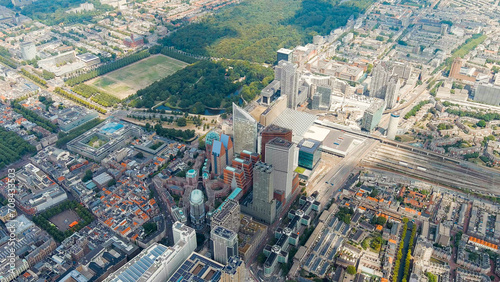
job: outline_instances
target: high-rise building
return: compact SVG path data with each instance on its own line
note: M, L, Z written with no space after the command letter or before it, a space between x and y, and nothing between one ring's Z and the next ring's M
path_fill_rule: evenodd
M241 153L243 150L247 150L251 152L257 152L257 138L258 140L257 122L250 114L240 107L233 103L233 127L234 149L234 153L237 154Z
M397 105L398 101L400 85L399 79L397 75L391 75L389 79L388 83L386 87L385 99L386 103L386 107L387 109L391 109L395 107Z
M252 184L253 180L253 164L250 159L236 158L233 159L231 167L226 167L224 171L224 182L230 185L235 188L241 188L245 194L249 190Z
M210 239L210 249L214 259L216 261L223 264L227 264L231 256L238 256L238 238L237 233L234 232L221 226L217 226L211 230Z
M286 140L290 142L292 142L292 131L289 129L284 128L277 125L272 124L266 127L265 127L263 131L262 132L261 146L262 150L261 151L262 160L265 160L265 147L268 142L277 137L279 137Z
M393 108L397 103L399 96L399 90L401 86L399 80L401 79L408 80L411 74L412 69L411 65L404 63L383 61L374 66L370 88L370 97L374 97L386 100L386 107L389 109Z
M265 162L273 166L274 170L274 181L273 186L275 190L282 191L287 201L291 194L293 185L294 169L295 169L294 164L295 150L296 146L291 142L281 138L277 137L266 143L266 157Z
M382 63L379 63L373 68L371 84L370 85L370 97L374 97L382 99L386 98L385 97L385 87L387 83L389 75L390 75Z
M298 165L309 170L313 170L321 159L321 152L320 150L321 142L311 139L303 139L298 145L299 148Z
M32 60L36 58L37 54L37 52L35 44L32 42L24 42L20 44L21 53L23 61L24 60Z
M205 146L207 154L207 155L211 155L213 143L215 141L220 141L220 135L214 131L211 131L206 135L205 140Z
M237 233L239 231L240 223L240 205L236 200L230 199L227 200L219 207L214 211L211 220L211 227L212 229L218 226L222 226Z
M242 260L235 256L229 258L226 266L220 263L195 252L193 252L170 277L167 281L170 282L185 282L200 281L223 282L240 282L245 281L245 264Z
M299 74L297 70L297 66L290 62L281 60L283 61L279 61L278 65L275 70L275 79L280 80L281 95L286 95L288 103L287 107L292 109L296 109L298 102L299 80Z
M223 169L227 166L231 164L233 157L234 152L233 148L233 144L231 138L227 135L221 134L219 140L211 136L210 143L209 145L211 149L211 165L212 171L215 175L219 175L223 173Z
M389 124L387 132L387 138L393 140L395 140L396 135L398 130L398 126L400 118L400 114L398 113L391 113Z
M272 166L262 162L257 162L254 168L254 175L255 179L253 189L252 202L248 206L244 208L244 212L245 212L271 225L276 220L276 201L274 198L274 171Z
M475 91L474 100L479 102L488 104L498 106L500 105L500 87L496 85L489 84L483 83L479 83L481 84L478 84Z
M233 189L235 188L239 188L243 189L244 185L245 187L245 174L243 170L239 169L229 166L227 166L224 170L224 183L230 185Z
M197 246L196 241L196 235L195 230L179 222L173 223L174 246L168 247L161 244L155 243L145 249L131 260L122 266L116 271L107 277L104 281L108 282L131 281L137 281L160 282L167 281L174 273L193 252Z
M365 110L361 123L361 128L366 131L371 132L378 126L382 117L383 113L385 109L385 101L380 99L376 99L371 103L369 108Z
M292 62L293 60L293 50L288 49L284 48L282 48L277 51L277 61L278 63L283 60L285 61Z
M194 228L197 229L202 229L204 228L205 220L205 212L204 195L202 191L198 189L196 189L191 192L190 197L190 214L191 222Z

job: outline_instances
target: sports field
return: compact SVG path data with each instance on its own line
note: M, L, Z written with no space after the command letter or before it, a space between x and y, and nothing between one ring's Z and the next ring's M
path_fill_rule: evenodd
M185 67L187 63L162 55L155 55L109 73L86 82L115 96L121 99L123 99L135 93L136 91L146 87L158 80L168 76Z

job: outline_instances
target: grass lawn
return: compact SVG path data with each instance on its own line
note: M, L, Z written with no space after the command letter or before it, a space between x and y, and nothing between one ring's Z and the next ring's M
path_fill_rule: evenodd
M158 80L168 76L185 67L187 63L162 55L156 55L147 58L94 79L86 82L109 93L121 99L123 99L135 93L136 91L146 87Z

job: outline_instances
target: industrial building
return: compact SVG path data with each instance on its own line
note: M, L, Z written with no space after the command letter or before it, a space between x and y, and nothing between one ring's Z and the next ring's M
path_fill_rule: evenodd
M230 258L238 255L238 237L236 232L232 231L221 226L217 226L211 230L210 237L210 250L213 255L214 260L218 262L223 264L227 264Z

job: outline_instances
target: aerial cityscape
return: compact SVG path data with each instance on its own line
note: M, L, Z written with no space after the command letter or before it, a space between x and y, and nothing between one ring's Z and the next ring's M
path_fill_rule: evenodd
M500 282L500 0L0 0L0 282L99 282L284 281L297 282Z

